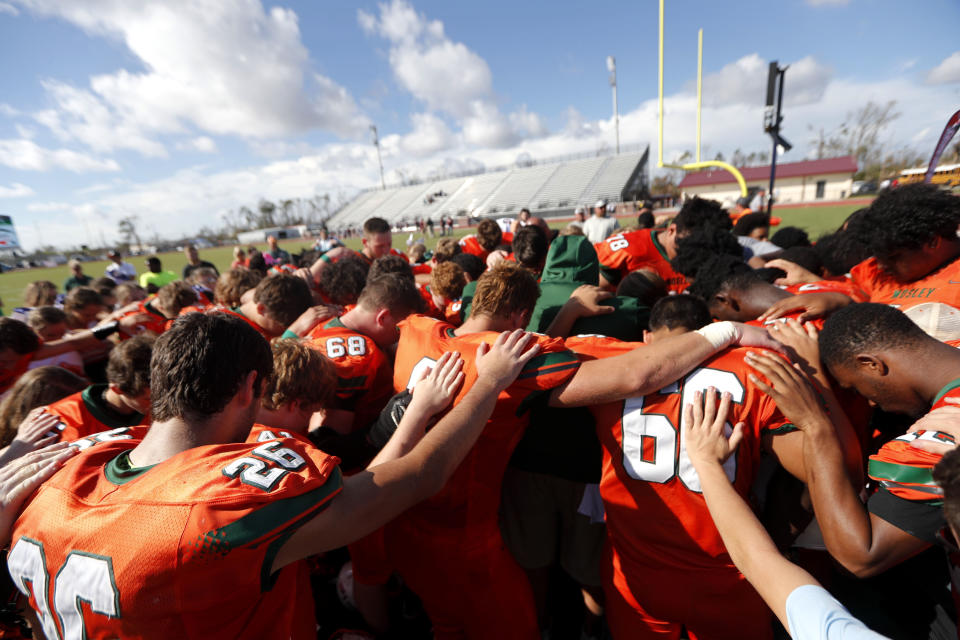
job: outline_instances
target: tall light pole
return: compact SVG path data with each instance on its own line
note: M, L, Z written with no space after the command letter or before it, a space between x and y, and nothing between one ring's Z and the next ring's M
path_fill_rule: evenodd
M385 184L381 154L379 141L377 128L374 124L369 126L373 133L373 143L376 147L378 159L379 171L382 189L385 190Z
M609 82L612 88L613 100L613 108L615 125L616 145L616 152L618 155L620 151L619 136L619 119L617 93L616 66L615 59L613 56L608 56L606 60L607 68L610 73Z

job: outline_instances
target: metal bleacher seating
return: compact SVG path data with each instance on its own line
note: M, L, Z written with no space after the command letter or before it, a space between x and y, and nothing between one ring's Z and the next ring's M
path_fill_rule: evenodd
M380 216L392 224L409 224L421 218L438 220L440 216L471 217L514 215L524 206L536 215L548 215L570 210L579 205L589 206L601 198L619 202L625 188L638 171L645 170L646 152L641 150L613 156L588 157L496 170L475 175L422 182L418 184L364 191L327 221L332 227L359 226L369 217Z

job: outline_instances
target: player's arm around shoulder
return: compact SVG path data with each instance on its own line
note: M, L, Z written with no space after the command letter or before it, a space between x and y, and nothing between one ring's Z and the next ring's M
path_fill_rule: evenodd
M554 390L550 398L550 405L556 407L586 406L616 401L653 392L681 378L709 357L732 345L767 347L779 347L764 330L735 322L716 322L693 332L671 337L615 357L584 362L570 381Z
M476 360L477 380L466 394L423 438L409 453L369 468L344 480L343 489L324 511L315 516L294 533L278 552L273 564L273 571L305 557L350 543L375 530L413 505L439 491L473 446L494 409L498 395L514 381L524 367L540 350L532 335L521 331L501 334L491 347L484 343L478 347Z

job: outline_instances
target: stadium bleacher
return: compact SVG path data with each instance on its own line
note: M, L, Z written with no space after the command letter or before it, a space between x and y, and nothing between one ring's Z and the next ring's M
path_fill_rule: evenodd
M601 197L615 202L621 200L630 185L645 184L646 177L647 149L633 152L556 161L546 161L530 166L501 169L466 177L448 178L411 185L389 187L385 190L373 189L361 193L328 220L327 224L334 228L361 225L368 217L379 216L394 224L411 223L419 219L437 219L441 216L467 217L493 217L514 214L525 207L535 214L547 217L569 212L578 205L590 206Z

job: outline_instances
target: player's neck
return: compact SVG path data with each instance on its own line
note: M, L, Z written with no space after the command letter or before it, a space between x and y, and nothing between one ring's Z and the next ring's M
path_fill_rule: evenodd
M375 321L370 316L369 312L359 306L356 306L339 317L340 322L348 329L357 333L368 335L370 331L365 331L371 321Z
M253 423L252 417L256 414L247 407L234 406L234 403L228 403L224 410L204 420L190 420L180 417L160 422L153 422L141 443L130 452L130 462L135 467L143 467L157 464L183 452L200 446L241 442L246 438Z
M502 318L494 316L472 314L454 333L458 336L487 331L494 331L499 332L512 330L515 328L510 322L508 318Z
M913 386L928 403L932 403L938 393L947 385L955 380L960 379L960 350L948 344L938 342L930 344L922 354L915 352L909 357L914 366L904 368L914 374ZM923 367L915 367L917 362L923 362Z

